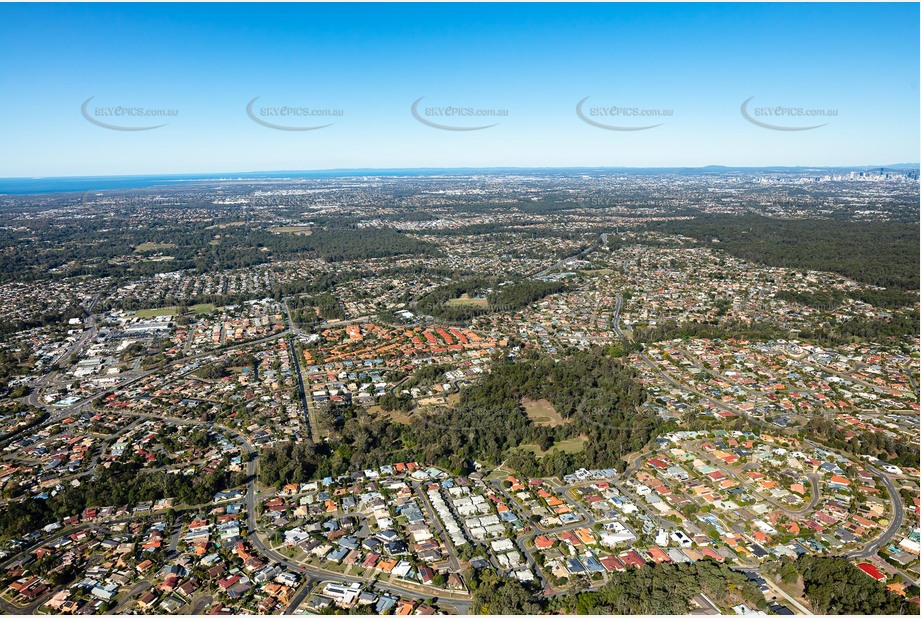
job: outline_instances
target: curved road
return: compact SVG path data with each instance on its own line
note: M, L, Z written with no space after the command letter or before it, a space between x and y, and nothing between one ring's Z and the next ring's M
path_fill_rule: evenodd
M886 474L867 463L867 470L882 481L889 494L893 514L889 525L881 535L861 549L845 554L846 557L854 559L865 559L876 555L880 548L890 541L898 532L904 521L904 507L899 494L892 482ZM689 388L677 382L661 370L656 363L641 352L639 357L669 383L677 387L694 393L706 399L721 409L735 413L730 408L706 395ZM809 479L812 486L812 498L809 505L803 509L788 512L799 514L816 506L819 499L818 483L814 475L810 475ZM618 294L612 323L615 333L619 336L626 337L619 327L619 316L622 305L622 296ZM818 448L828 448L805 439L804 442ZM764 424L760 419L750 418Z
M882 481L888 491L893 509L893 514L889 525L880 536L860 550L848 553L846 557L854 559L865 559L873 556L898 533L904 521L904 508L899 493L887 475L872 466L866 465L867 470Z

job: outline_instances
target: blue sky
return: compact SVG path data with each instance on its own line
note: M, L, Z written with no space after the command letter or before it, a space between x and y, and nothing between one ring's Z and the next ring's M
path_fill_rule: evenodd
M4 5L0 5L0 136L0 177L325 169L373 167L549 166L856 165L919 161L919 8L917 4L655 4L165 5ZM122 106L179 111L168 119L105 117L97 108ZM427 108L447 106L508 111L506 116L483 119L433 116ZM283 118L264 115L262 108L283 106L342 111L337 117ZM333 125L314 131L280 131L257 124L246 113L247 103L258 96L253 115L278 125ZM479 131L444 131L419 122L409 110L420 96L419 115L453 128L499 123ZM576 103L587 97L582 115L624 128L662 124L649 130L617 131L590 126L576 114ZM778 127L826 126L806 131L774 131L746 121L739 108L750 96L749 115ZM124 127L168 125L148 131L120 131L99 127L81 115L81 105L92 96L87 113L92 119ZM608 106L672 113L654 118L597 113ZM836 112L819 120L782 110L780 116L762 115L778 106Z

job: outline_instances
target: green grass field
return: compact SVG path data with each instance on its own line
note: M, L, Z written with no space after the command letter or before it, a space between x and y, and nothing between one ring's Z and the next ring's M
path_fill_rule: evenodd
M167 315L175 316L179 308L175 306L163 307L150 309L136 310L135 315L140 318L150 318ZM190 306L189 310L197 315L201 315L209 313L216 308L214 304L208 303L204 303Z
M141 318L150 318L167 315L175 316L177 312L177 307L161 307L163 308L144 309L135 311L135 316Z

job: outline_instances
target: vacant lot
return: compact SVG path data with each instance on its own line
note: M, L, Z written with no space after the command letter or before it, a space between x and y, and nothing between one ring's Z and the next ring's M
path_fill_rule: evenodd
M587 436L578 436L555 444L549 451L542 451L537 444L523 444L520 448L533 452L538 458L558 452L575 453L581 452L584 448L588 440Z
M467 306L488 307L488 300L485 298L481 298L471 297L466 293L457 298L447 300L445 304L448 306Z
M135 248L135 252L148 252L159 251L161 250L175 248L177 244L171 243L164 243L147 242L139 244Z
M367 410L369 414L378 417L384 418L393 423L407 425L411 423L411 416L405 412L399 411L384 411L379 405L369 406Z
M280 226L269 228L270 232L278 234L293 234L297 235L308 236L312 234L312 228L309 226Z
M568 424L569 420L564 418L557 412L549 401L543 399L539 400L532 400L525 398L521 404L526 414L533 424L544 426L554 427L565 424Z

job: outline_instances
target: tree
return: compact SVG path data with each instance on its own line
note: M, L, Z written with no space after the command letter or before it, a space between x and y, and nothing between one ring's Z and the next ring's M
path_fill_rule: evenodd
M883 585L864 574L844 558L836 557L818 557L804 554L792 563L803 579L805 594L816 611L825 614L917 614L917 609L913 610L908 600L887 590Z

